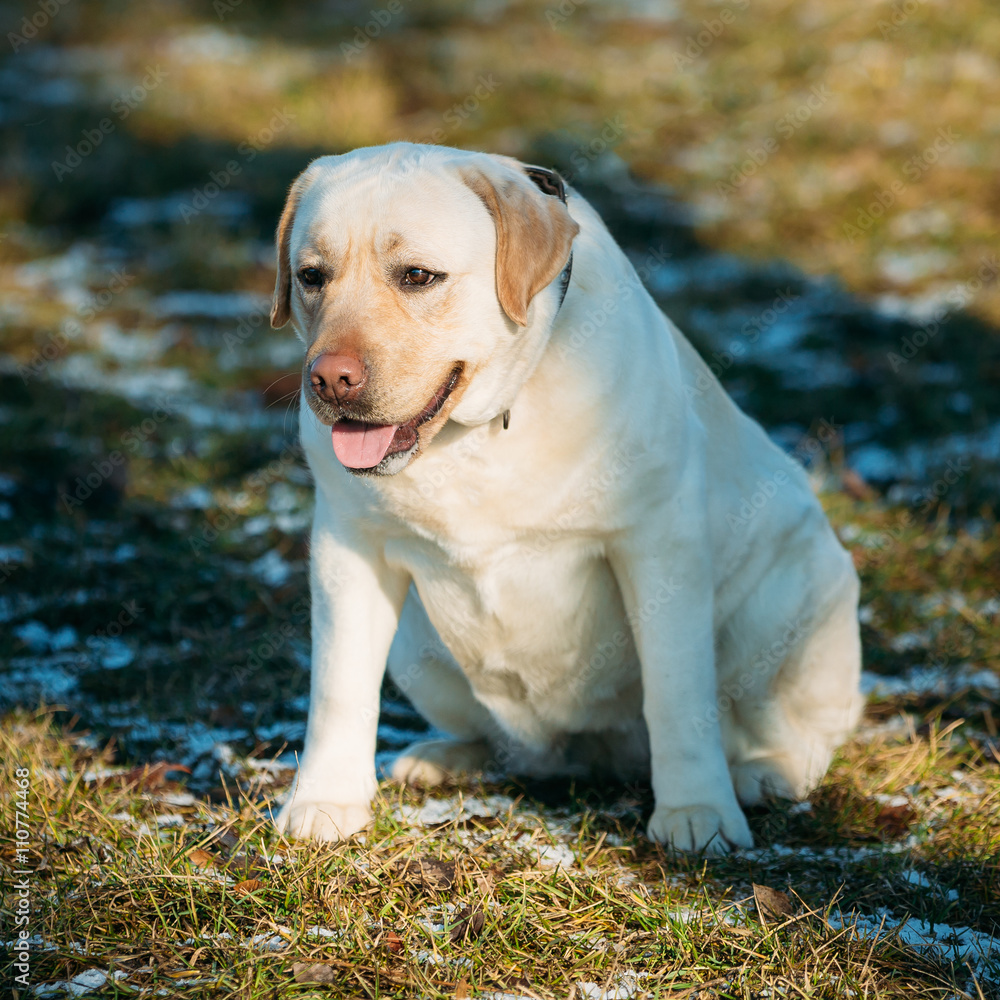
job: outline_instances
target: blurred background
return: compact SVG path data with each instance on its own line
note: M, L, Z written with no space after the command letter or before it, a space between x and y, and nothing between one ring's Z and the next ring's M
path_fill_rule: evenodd
M401 138L504 153L558 169L598 207L654 295L707 358L737 401L807 466L862 574L868 690L904 699L921 721L966 717L971 738L997 736L1000 573L995 515L1000 455L1000 21L988 0L556 0L379 0L315 3L220 0L147 4L38 0L0 7L0 571L0 707L54 705L134 761L162 757L191 767L193 784L209 790L235 754L266 772L269 757L301 747L308 693L307 529L311 504L309 477L295 443L300 350L292 333L267 327L275 225L287 186L313 156ZM387 690L379 753L397 750L421 725L398 693Z

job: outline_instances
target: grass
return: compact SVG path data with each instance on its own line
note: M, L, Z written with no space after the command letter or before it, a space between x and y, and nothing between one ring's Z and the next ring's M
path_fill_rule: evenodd
M1000 777L995 756L953 724L898 739L877 736L848 745L806 810L779 804L753 811L751 822L758 839L791 848L709 860L668 855L637 832L645 797L625 789L561 790L512 786L447 790L455 816L420 826L420 795L385 785L371 833L336 846L285 842L269 825L266 802L275 789L244 774L230 785L231 802L209 804L153 771L114 769L92 739L53 724L51 714L20 712L1 731L5 803L12 799L11 767L30 769L32 932L41 938L31 957L32 983L66 980L91 968L124 975L94 991L102 996L308 997L461 997L503 991L526 997L584 997L589 982L611 991L634 983L636 997L974 997L994 995L998 961L907 947L891 929L901 916L976 929L987 939L1000 925L997 848L1000 835ZM754 884L786 894L785 913L756 907ZM886 931L875 936L854 913L885 917ZM459 809L460 804L486 801L493 809Z

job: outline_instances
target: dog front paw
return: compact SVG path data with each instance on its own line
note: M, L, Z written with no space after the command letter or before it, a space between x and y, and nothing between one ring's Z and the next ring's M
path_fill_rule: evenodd
M682 851L691 852L703 852L708 855L719 855L728 853L734 847L749 848L753 846L753 839L745 817L738 807L722 812L710 806L696 805L682 808L656 806L648 825L648 835L650 839Z
M324 841L336 841L346 839L368 825L373 818L369 803L339 804L320 802L300 802L292 798L281 810L275 820L277 829L291 839L312 839Z

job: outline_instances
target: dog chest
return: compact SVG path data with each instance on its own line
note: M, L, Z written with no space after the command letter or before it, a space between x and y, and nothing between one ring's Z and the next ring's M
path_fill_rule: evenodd
M546 711L564 718L615 696L634 679L638 668L632 633L613 574L598 545L563 539L553 541L539 536L528 542L448 555L432 543L418 539L393 541L386 546L386 558L409 571L431 624L469 678L478 695L486 701L538 704L544 698Z

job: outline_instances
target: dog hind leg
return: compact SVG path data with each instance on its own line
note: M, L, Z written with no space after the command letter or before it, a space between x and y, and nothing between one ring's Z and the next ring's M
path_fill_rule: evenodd
M771 797L802 799L823 779L836 750L858 721L863 705L859 689L861 654L857 616L857 579L852 575L845 577L838 596L824 616L801 641L793 644L767 685L736 701L731 712L731 772L738 798L746 806Z

